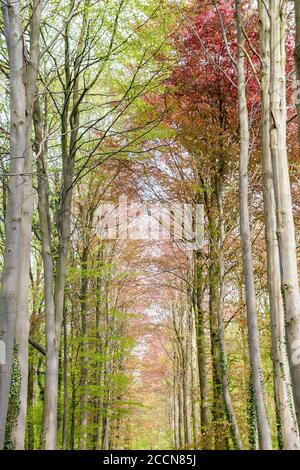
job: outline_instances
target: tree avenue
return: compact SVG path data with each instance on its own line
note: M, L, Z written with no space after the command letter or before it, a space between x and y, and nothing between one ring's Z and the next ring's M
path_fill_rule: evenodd
M0 208L0 449L37 450L300 450L300 293L299 289L300 165L300 0L60 0L2 0L0 27ZM137 458L110 454L102 464L136 466Z

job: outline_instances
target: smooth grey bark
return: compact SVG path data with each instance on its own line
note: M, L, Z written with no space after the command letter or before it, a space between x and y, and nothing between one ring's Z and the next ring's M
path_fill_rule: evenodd
M197 361L198 357L197 353L196 330L195 320L195 316L193 314L192 319L192 327L191 350L190 352L191 356L191 395L192 411L193 433L193 439L194 449L197 449L200 443L199 437L200 435L200 419L199 394L199 385L198 366Z
M103 381L104 389L102 407L103 405L102 430L102 450L109 450L111 446L111 408L112 388L111 377L113 364L111 359L105 361L103 375ZM108 282L107 279L103 286L104 290L104 301L105 323L105 331L104 350L106 354L111 355L113 350L112 337L112 330L113 332L111 321L112 319L109 312Z
M104 368L104 385L105 389L104 390L103 406L102 429L102 443L101 450L110 450L110 432L111 428L110 423L110 397L111 399L110 381L111 365L110 361L106 361Z
M46 328L47 345L49 352L46 363L46 380L44 410L45 450L52 450L56 448L57 442L57 417L59 348L62 328L64 305L64 298L67 268L69 243L71 234L71 215L75 159L77 147L77 140L79 129L80 104L83 96L79 97L79 77L82 57L81 53L87 28L87 21L86 17L88 0L86 0L83 15L83 21L73 73L75 77L73 81L70 65L70 51L69 24L66 24L64 36L65 42L65 59L64 70L65 74L63 111L61 117L61 142L62 164L61 196L57 220L59 243L58 255L55 268L54 295L54 313L49 313L49 322ZM70 4L71 12L74 5Z
M183 405L184 419L185 439L185 443L188 447L192 445L191 411L190 393L191 387L191 365L190 361L191 343L191 315L187 307L184 313L184 343L183 366Z
M28 418L27 437L27 441L26 448L29 450L34 450L35 446L34 431L34 415L33 411L35 395L34 394L34 368L32 364L29 364L28 373ZM33 357L32 360L33 362Z
M15 339L18 349L17 354L20 367L21 378L19 411L17 419L12 430L12 440L16 449L23 450L25 443L26 418L27 408L28 374L28 348L29 326L29 277L31 246L33 203L34 197L32 183L32 124L33 108L36 91L36 84L39 61L40 49L39 44L40 28L42 5L42 0L34 0L32 4L32 10L30 20L30 48L25 68L26 106L26 129L25 172L25 177L23 193L21 233L20 276L21 281L18 286L18 302L16 323L15 330Z
M101 314L102 286L102 276L100 271L97 277L96 282L96 290L97 294L96 303L95 313L96 327L96 339L97 337L96 352L99 357L102 353L102 347L101 326ZM94 423L95 429L93 439L93 450L98 450L99 448L100 433L101 403L101 396L97 396L99 397L95 397L94 404ZM102 383L103 367L103 363L98 361L95 373L95 379L97 383ZM97 259L99 267L103 261L103 248L101 244L98 250L98 254Z
M70 87L69 40L68 24L66 25L65 44L66 52L65 73L65 99L64 110L61 117L61 141L63 173L62 178L61 198L58 216L59 249L55 269L55 279L51 247L51 230L46 168L45 161L42 161L40 171L44 173L45 181L40 189L39 205L41 209L38 214L42 218L43 230L41 227L42 241L42 253L44 266L45 286L46 330L46 378L43 416L44 440L44 446L46 450L55 450L57 443L57 417L59 350L63 317L68 250L71 231L71 217L72 189L77 136L79 123L78 107L72 111L70 142L68 137L69 127L69 111L71 95ZM76 91L78 85L78 77L74 85L73 96L74 104L77 100Z
M263 174L263 187L265 234L267 253L267 273L270 311L274 376L275 402L279 421L279 429L284 449L298 449L300 445L299 434L292 391L290 371L286 347L283 299L281 293L280 261L278 243L276 232L277 228L276 219L275 201L270 144L270 97L269 93L270 79L270 22L268 12L269 0L263 1L259 0L260 27L261 56L262 60L261 73L262 112L261 135Z
M62 445L63 449L67 449L67 436L68 414L68 405L69 401L68 392L69 389L68 384L68 344L67 321L67 311L65 306L64 312L63 327L63 417L62 440Z
M242 27L241 0L235 0L236 12L237 40L238 43L237 62L238 94L240 129L240 157L239 180L240 214L240 231L242 247L243 271L245 286L247 317L249 350L250 354L251 372L255 397L260 444L261 449L266 450L272 450L272 444L264 397L259 337L256 308L256 298L253 269L252 248L249 210L248 199L248 191L249 187L248 176L249 154L249 141L250 141L245 79L245 56L244 47L245 39Z
M81 283L80 302L81 324L81 333L82 337L81 352L82 356L81 360L80 385L81 390L80 403L80 449L82 450L86 449L87 444L88 408L88 394L86 389L88 369L88 355L87 332L88 332L87 325L87 306L88 284L88 263L89 241L89 232L86 237L83 237L84 246L81 258Z
M9 0L2 4L2 10L4 26L4 32L8 51L10 76L9 78L10 94L10 173L8 181L8 191L5 224L5 248L2 275L0 306L0 340L4 342L6 351L6 364L0 364L0 450L4 444L6 422L8 407L14 348L14 338L18 304L18 286L21 281L20 276L21 239L22 219L22 208L25 177L26 128L26 95L24 79L25 73L25 66L23 44L23 34L21 18L21 1Z
M180 448L184 448L185 442L185 436L184 421L183 400L183 395L182 378L181 376L182 374L180 370L180 379L178 382L178 396L179 416L179 442Z
M224 219L222 195L222 191L219 186L217 189L217 194L219 213L219 253L220 275L219 301L218 308L218 334L220 357L220 361L222 385L222 389L225 408L227 418L230 424L230 430L234 446L238 450L242 450L242 443L239 429L232 401L229 384L227 360L227 353L225 336L224 317L225 280L224 247L225 240Z
M56 437L57 416L54 411L57 405L54 397L57 392L58 382L58 375L56 372L58 365L58 359L56 335L55 310L54 301L54 274L52 254L51 231L51 226L48 179L46 161L47 155L45 130L47 118L46 104L45 103L44 117L41 108L40 98L37 98L34 105L34 124L37 159L38 183L38 207L41 237L43 266L44 274L45 323L46 339L46 367L47 373L45 385L44 410L43 418L44 434L43 439L46 439L46 430L52 429L51 439L55 441ZM53 430L55 427L55 437Z
M207 370L207 363L205 344L205 324L203 302L203 287L204 281L203 277L202 256L198 250L195 254L195 287L194 287L196 298L195 303L196 319L195 317L196 329L196 336L198 359L199 380L200 390L200 413L201 435L201 447L205 449L210 447L208 431L209 421L208 383Z
M177 372L178 371L174 370L173 385L173 444L175 449L179 449L179 414L178 397ZM174 368L175 370L176 360L176 354L174 354L174 358L173 360L174 364Z
M288 161L286 139L286 128L287 112L286 108L285 45L285 23L283 3L279 0L272 0L269 4L270 28L270 84L269 88L270 100L270 143L276 211L277 232L280 260L281 288L284 304L286 324L286 333L293 392L298 425L300 425L300 363L299 359L300 341L300 301L295 234Z

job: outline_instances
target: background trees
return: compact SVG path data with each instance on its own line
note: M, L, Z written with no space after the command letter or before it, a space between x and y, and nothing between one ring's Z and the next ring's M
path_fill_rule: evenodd
M296 234L299 221L299 171L296 111L293 89L298 72L298 2L239 1L147 2L141 0L20 2L2 1L1 38L1 209L1 274L0 337L6 347L6 361L0 361L0 448L57 449L200 448L207 449L299 449L299 295ZM177 240L174 234L183 223L177 208L183 203L203 207L202 244L194 246L187 239ZM128 227L116 224L117 238L112 232L126 195L128 206ZM160 239L148 239L145 223L149 214L156 219ZM170 218L164 220L154 210L168 206Z

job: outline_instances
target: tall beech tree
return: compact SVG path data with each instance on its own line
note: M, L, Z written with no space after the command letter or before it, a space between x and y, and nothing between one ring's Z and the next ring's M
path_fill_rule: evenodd
M10 409L11 422L7 426L6 440L21 450L24 446L27 400L29 309L29 274L33 203L32 174L32 148L31 135L33 108L36 91L36 83L39 59L39 40L42 0L33 1L25 11L21 9L21 1L5 2L2 6L5 39L7 43L10 91L10 170L5 228L5 252L2 277L0 314L1 322L1 337L6 347L6 364L0 366L0 386L1 394L0 417L0 448L4 446L6 420L8 411L9 389L15 389L21 395L11 400ZM29 51L25 43L26 31L23 30L23 22L27 22L29 41ZM12 367L15 372L12 377Z
M248 193L249 189L248 180L249 152L250 145L249 126L246 91L245 66L245 35L243 31L243 23L241 5L241 0L236 0L235 8L237 31L237 45L238 45L236 66L237 70L238 88L239 117L240 123L240 162L239 171L240 223L240 228L243 259L243 266L247 312L247 318L249 341L249 346L251 365L251 378L253 385L257 415L258 429L261 448L265 450L272 450L272 444L265 402L262 374L261 357L258 326L257 319L255 285L254 281L252 248L250 220L248 200Z
M300 302L295 233L287 153L286 134L286 123L287 119L286 106L286 90L285 67L286 62L285 43L285 14L282 2L270 2L269 8L270 22L270 83L269 87L270 101L270 144L276 209L277 229L277 234L280 258L281 278L281 288L284 301L285 311L287 340L294 398L298 425L300 424L300 387L299 382L300 364L297 358L299 345L300 331Z
M277 410L280 421L280 429L285 449L299 448L299 433L296 421L295 408L291 386L291 376L285 342L285 326L284 303L282 296L280 270L280 262L277 235L276 214L274 188L272 173L272 162L270 144L270 96L269 92L270 82L270 23L268 10L269 4L260 2L259 8L261 28L260 26L262 69L261 74L262 108L261 140L262 146L263 180L264 213L268 268L267 270L270 305L272 344L274 368L275 396Z

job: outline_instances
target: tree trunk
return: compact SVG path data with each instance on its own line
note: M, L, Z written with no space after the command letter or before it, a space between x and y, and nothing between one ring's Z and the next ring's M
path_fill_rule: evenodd
M54 397L57 392L58 382L58 377L55 372L58 365L58 347L56 339L56 334L54 296L54 275L52 255L51 236L51 225L48 181L46 157L47 152L45 147L44 138L43 122L47 122L46 114L43 119L39 97L35 102L34 109L34 120L37 160L38 180L38 206L42 247L42 255L44 270L44 287L45 309L46 349L46 368L43 427L44 431L45 446L47 447L50 440L56 444L56 430L54 435L53 427L57 425L57 417L56 412L57 402ZM49 433L52 428L51 437L49 437Z
M98 251L97 259L98 263L99 274L96 281L96 306L95 310L96 322L96 339L97 337L96 348L97 358L95 362L95 378L97 385L98 383L101 388L103 367L103 362L99 358L102 354L102 340L100 332L101 324L101 306L102 290L101 265L103 261L102 256L102 251L101 246ZM99 391L99 396L96 396L94 402L94 427L93 446L93 450L99 450L100 426L101 398L100 389Z
M218 313L220 301L219 297L221 293L220 287L221 285L219 255L219 229L217 219L217 208L216 191L214 190L209 202L209 207L207 207L209 242L209 271L208 275L209 279L209 316L210 332L213 382L213 396L212 415L214 435L214 448L217 450L224 450L226 447L226 437L224 431L224 426L225 422L224 417L225 408L224 408L222 384L220 357L219 330L218 325Z
M197 340L198 362L199 375L200 393L200 411L201 433L201 448L207 449L211 448L211 445L209 437L209 415L208 392L207 367L206 361L205 338L205 327L203 303L203 272L202 261L200 252L196 252L195 257L195 276L196 314L196 330Z
M22 279L20 279L22 212L23 197L25 177L26 127L26 96L24 79L25 71L23 48L23 32L21 18L21 1L8 0L2 7L5 37L9 56L10 80L10 174L8 182L8 194L5 225L5 249L2 276L0 312L0 339L4 344L6 356L4 364L0 363L0 450L4 444L11 380L14 350L14 339L18 300L18 287ZM16 409L17 417L20 412Z
M63 449L67 449L67 437L68 415L68 401L69 403L68 394L68 353L67 318L67 311L65 306L64 310L63 331L64 332L63 337L63 392L64 390L63 399L63 418L62 441L62 445Z
M87 444L87 436L88 414L87 410L88 404L88 396L86 388L86 384L88 369L87 340L88 342L87 333L87 304L88 282L87 272L88 266L88 246L89 236L83 237L84 238L83 242L86 243L83 249L81 260L81 290L80 297L81 307L80 305L81 313L81 334L82 338L81 353L80 400L80 449L85 451Z
M191 367L190 360L190 354L191 346L190 348L191 334L191 315L187 307L184 314L185 318L184 327L184 352L183 375L183 404L184 418L185 440L185 445L188 449L192 444L191 414L190 389L191 389L190 380Z
M179 417L179 437L180 449L184 449L185 442L184 421L183 400L183 395L182 378L182 374L181 369L179 373L180 380L178 380L178 397Z
M263 169L263 186L265 233L267 252L267 269L272 341L272 350L274 373L275 402L279 421L279 435L282 439L284 449L294 449L299 448L300 443L291 383L290 371L286 347L283 300L281 290L280 261L278 243L276 232L276 214L274 188L272 174L272 163L270 147L270 97L269 93L270 79L270 22L267 9L269 2L259 2L260 13L260 25L262 68L261 79L262 101L262 119L261 134Z
M18 287L18 307L15 332L15 339L17 346L21 377L20 396L20 403L18 417L12 430L12 438L16 449L23 450L25 443L26 415L27 411L28 375L28 348L29 326L29 272L30 266L31 244L33 205L34 197L32 183L32 141L31 143L33 109L36 92L36 84L40 50L39 45L40 27L42 4L42 0L34 0L32 6L32 13L30 21L30 53L29 60L26 64L26 74L25 78L26 94L26 139L25 162L25 177L23 195L21 233L20 279L22 279Z
M199 387L198 366L197 361L198 357L197 353L196 332L195 318L193 315L192 320L192 328L191 351L191 392L192 410L193 432L193 437L194 449L197 449L199 445L200 419L199 396Z
M27 441L27 449L30 450L34 450L35 448L34 429L34 397L35 399L34 392L34 369L33 364L29 364L28 377L28 418ZM32 355L32 362L34 362L34 355Z
M223 207L221 185L217 184L217 193L219 217L219 246L220 280L219 305L218 306L218 336L220 355L220 361L222 384L223 397L225 406L226 415L230 426L230 430L233 442L234 448L240 450L242 449L242 443L234 409L233 407L229 384L227 365L227 356L225 336L224 317L225 278L224 256L223 256L225 237L223 215Z
M173 432L173 441L174 449L178 449L180 445L179 440L179 414L178 397L177 372L175 368L174 372L173 387L173 425L174 423ZM174 355L174 366L176 363L176 355Z
M277 236L279 248L281 280L281 289L284 303L286 323L286 332L293 391L298 427L300 423L300 363L299 359L300 341L300 303L295 235L288 164L286 141L286 95L285 62L285 25L283 7L281 0L272 0L269 7L270 19L270 85L269 89L270 99L270 143L272 163L272 171L275 197L277 228Z
M240 195L240 230L242 247L243 269L245 286L249 347L252 378L256 404L260 442L261 449L265 450L272 449L272 444L265 403L263 385L258 327L256 311L256 299L253 268L251 236L248 197L249 134L248 113L247 107L245 77L245 61L244 44L245 40L242 28L241 7L241 0L236 0L236 17L238 49L237 69L238 83L239 117L240 121Z

